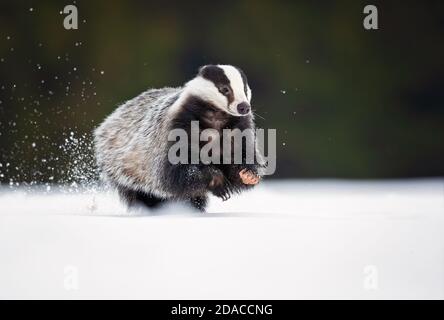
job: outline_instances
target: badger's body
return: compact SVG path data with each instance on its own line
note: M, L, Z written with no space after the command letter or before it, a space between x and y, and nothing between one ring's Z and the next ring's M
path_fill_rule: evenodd
M225 164L172 164L168 159L168 151L173 142L167 140L171 129L182 129L189 133L191 121L199 121L199 130L210 128L221 132L224 128L254 129L254 121L249 105L251 94L244 73L233 66L203 66L197 76L182 87L176 88L151 89L128 101L116 109L95 131L95 146L97 162L103 179L118 190L119 194L129 205L144 204L149 207L154 207L167 201L188 201L196 208L204 210L209 192L224 199L228 198L231 194L249 188L253 184L245 184L240 175L240 171L246 171L252 176L257 174L257 163Z

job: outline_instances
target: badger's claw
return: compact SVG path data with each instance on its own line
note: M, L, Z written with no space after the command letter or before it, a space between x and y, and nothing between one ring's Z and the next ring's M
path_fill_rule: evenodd
M246 169L244 169L239 172L239 175L243 183L247 185L255 185L260 181L260 177L250 170Z
M220 186L220 187L213 190L213 194L218 197L225 201L229 199L230 199L231 195L227 187L228 186Z
M210 172L212 177L208 187L212 193L216 196L220 198L224 201L228 200L231 196L230 191L228 187L228 182L222 172L218 170L214 170Z

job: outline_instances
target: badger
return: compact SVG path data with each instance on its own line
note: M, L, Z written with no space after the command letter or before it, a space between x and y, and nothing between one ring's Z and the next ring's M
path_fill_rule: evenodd
M110 115L103 122L94 132L94 141L97 164L103 180L118 191L120 198L130 207L142 205L151 208L155 208L172 201L186 202L200 211L204 211L208 201L208 195L212 194L224 200L228 199L231 195L251 188L258 183L261 177L259 172L261 156L258 151L254 162L248 164L243 153L241 162L236 164L190 163L171 163L168 159L168 151L173 142L167 138L172 129L182 129L189 133L191 122L198 121L200 131L209 128L220 132L224 129L255 129L254 116L250 106L252 94L245 74L240 68L229 65L206 65L199 68L197 75L181 87L167 87L160 89L150 89L121 105Z

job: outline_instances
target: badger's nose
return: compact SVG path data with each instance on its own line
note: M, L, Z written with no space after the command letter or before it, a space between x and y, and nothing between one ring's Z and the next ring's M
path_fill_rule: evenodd
M245 114L249 113L250 109L250 105L246 102L241 102L243 103L238 104L237 109L239 114Z

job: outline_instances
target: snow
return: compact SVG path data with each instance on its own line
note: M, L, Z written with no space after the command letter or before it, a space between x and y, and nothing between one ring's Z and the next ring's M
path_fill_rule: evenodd
M444 298L444 181L440 179L401 181L295 181L265 182L256 189L225 202L213 198L206 214L196 213L176 204L159 212L127 212L114 193L99 191L69 193L37 191L28 194L5 187L0 194L0 298L52 298L69 299L87 298L208 299L271 299L326 298L379 299Z

